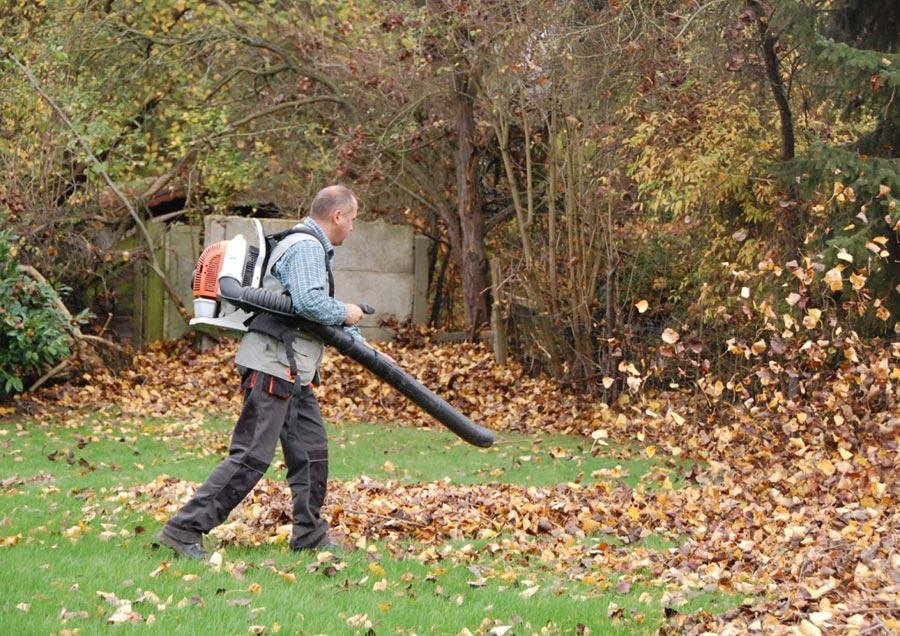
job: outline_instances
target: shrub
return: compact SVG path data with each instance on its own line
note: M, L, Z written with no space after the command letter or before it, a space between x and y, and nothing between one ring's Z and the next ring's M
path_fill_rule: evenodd
M27 379L36 378L49 367L70 355L67 319L55 305L56 294L47 284L36 281L21 270L17 261L17 249L14 238L7 232L0 232L0 400L14 393L23 391Z

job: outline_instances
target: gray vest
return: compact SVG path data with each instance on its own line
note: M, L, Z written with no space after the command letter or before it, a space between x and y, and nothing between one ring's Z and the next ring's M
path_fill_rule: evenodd
M308 384L312 381L320 365L324 348L323 343L307 333L296 329L293 338L293 355L298 375L292 379L288 354L283 342L271 336L250 330L243 336L236 357L236 363L244 367L262 372L290 381ZM301 240L312 241L321 248L321 243L313 236L306 234L291 234L276 245L269 258L269 264L262 282L262 288L278 293L287 293L286 289L273 273L274 266L287 250ZM328 281L324 281L324 287L328 289Z

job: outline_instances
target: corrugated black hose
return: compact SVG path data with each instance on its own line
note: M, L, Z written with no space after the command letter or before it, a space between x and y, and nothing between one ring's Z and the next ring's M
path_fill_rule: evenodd
M325 325L306 320L294 314L291 300L289 296L262 289L242 286L235 278L222 276L219 280L219 296L233 305L250 312L263 311L277 315L354 360L397 390L468 443L481 447L490 447L494 442L493 432L473 422L390 360L362 342L355 339L341 327ZM374 313L373 309L366 305L359 305L367 313Z

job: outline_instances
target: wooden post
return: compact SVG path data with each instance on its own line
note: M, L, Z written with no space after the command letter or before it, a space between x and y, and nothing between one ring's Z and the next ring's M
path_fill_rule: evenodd
M490 260L491 279L493 302L492 301L491 320L493 348L496 363L500 365L506 365L508 356L508 348L506 328L506 324L502 314L504 304L501 299L501 269L499 259L495 257Z
M162 281L154 271L147 265L143 263L143 307L141 345L164 338L163 325L165 293ZM147 224L147 229L152 241L156 262L160 262L163 252L161 246L162 239L165 229L161 224L152 222Z
M414 262L413 277L413 292L411 318L413 325L426 325L428 318L427 306L428 284L428 253L430 241L426 236L414 235L413 244L413 258Z
M188 311L192 313L192 290L193 270L200 253L200 234L199 227L190 225L175 224L168 226L163 243L162 261L165 273L172 286L177 292L181 302ZM163 308L163 338L168 339L178 338L191 331L187 323L181 315L172 299L165 294Z

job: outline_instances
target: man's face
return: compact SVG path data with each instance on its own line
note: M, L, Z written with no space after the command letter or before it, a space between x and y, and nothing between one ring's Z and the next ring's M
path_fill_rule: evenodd
M357 201L353 198L352 208L348 213L341 210L336 210L335 221L335 235L331 240L332 244L336 246L340 246L353 230L353 222L357 215L358 209Z

